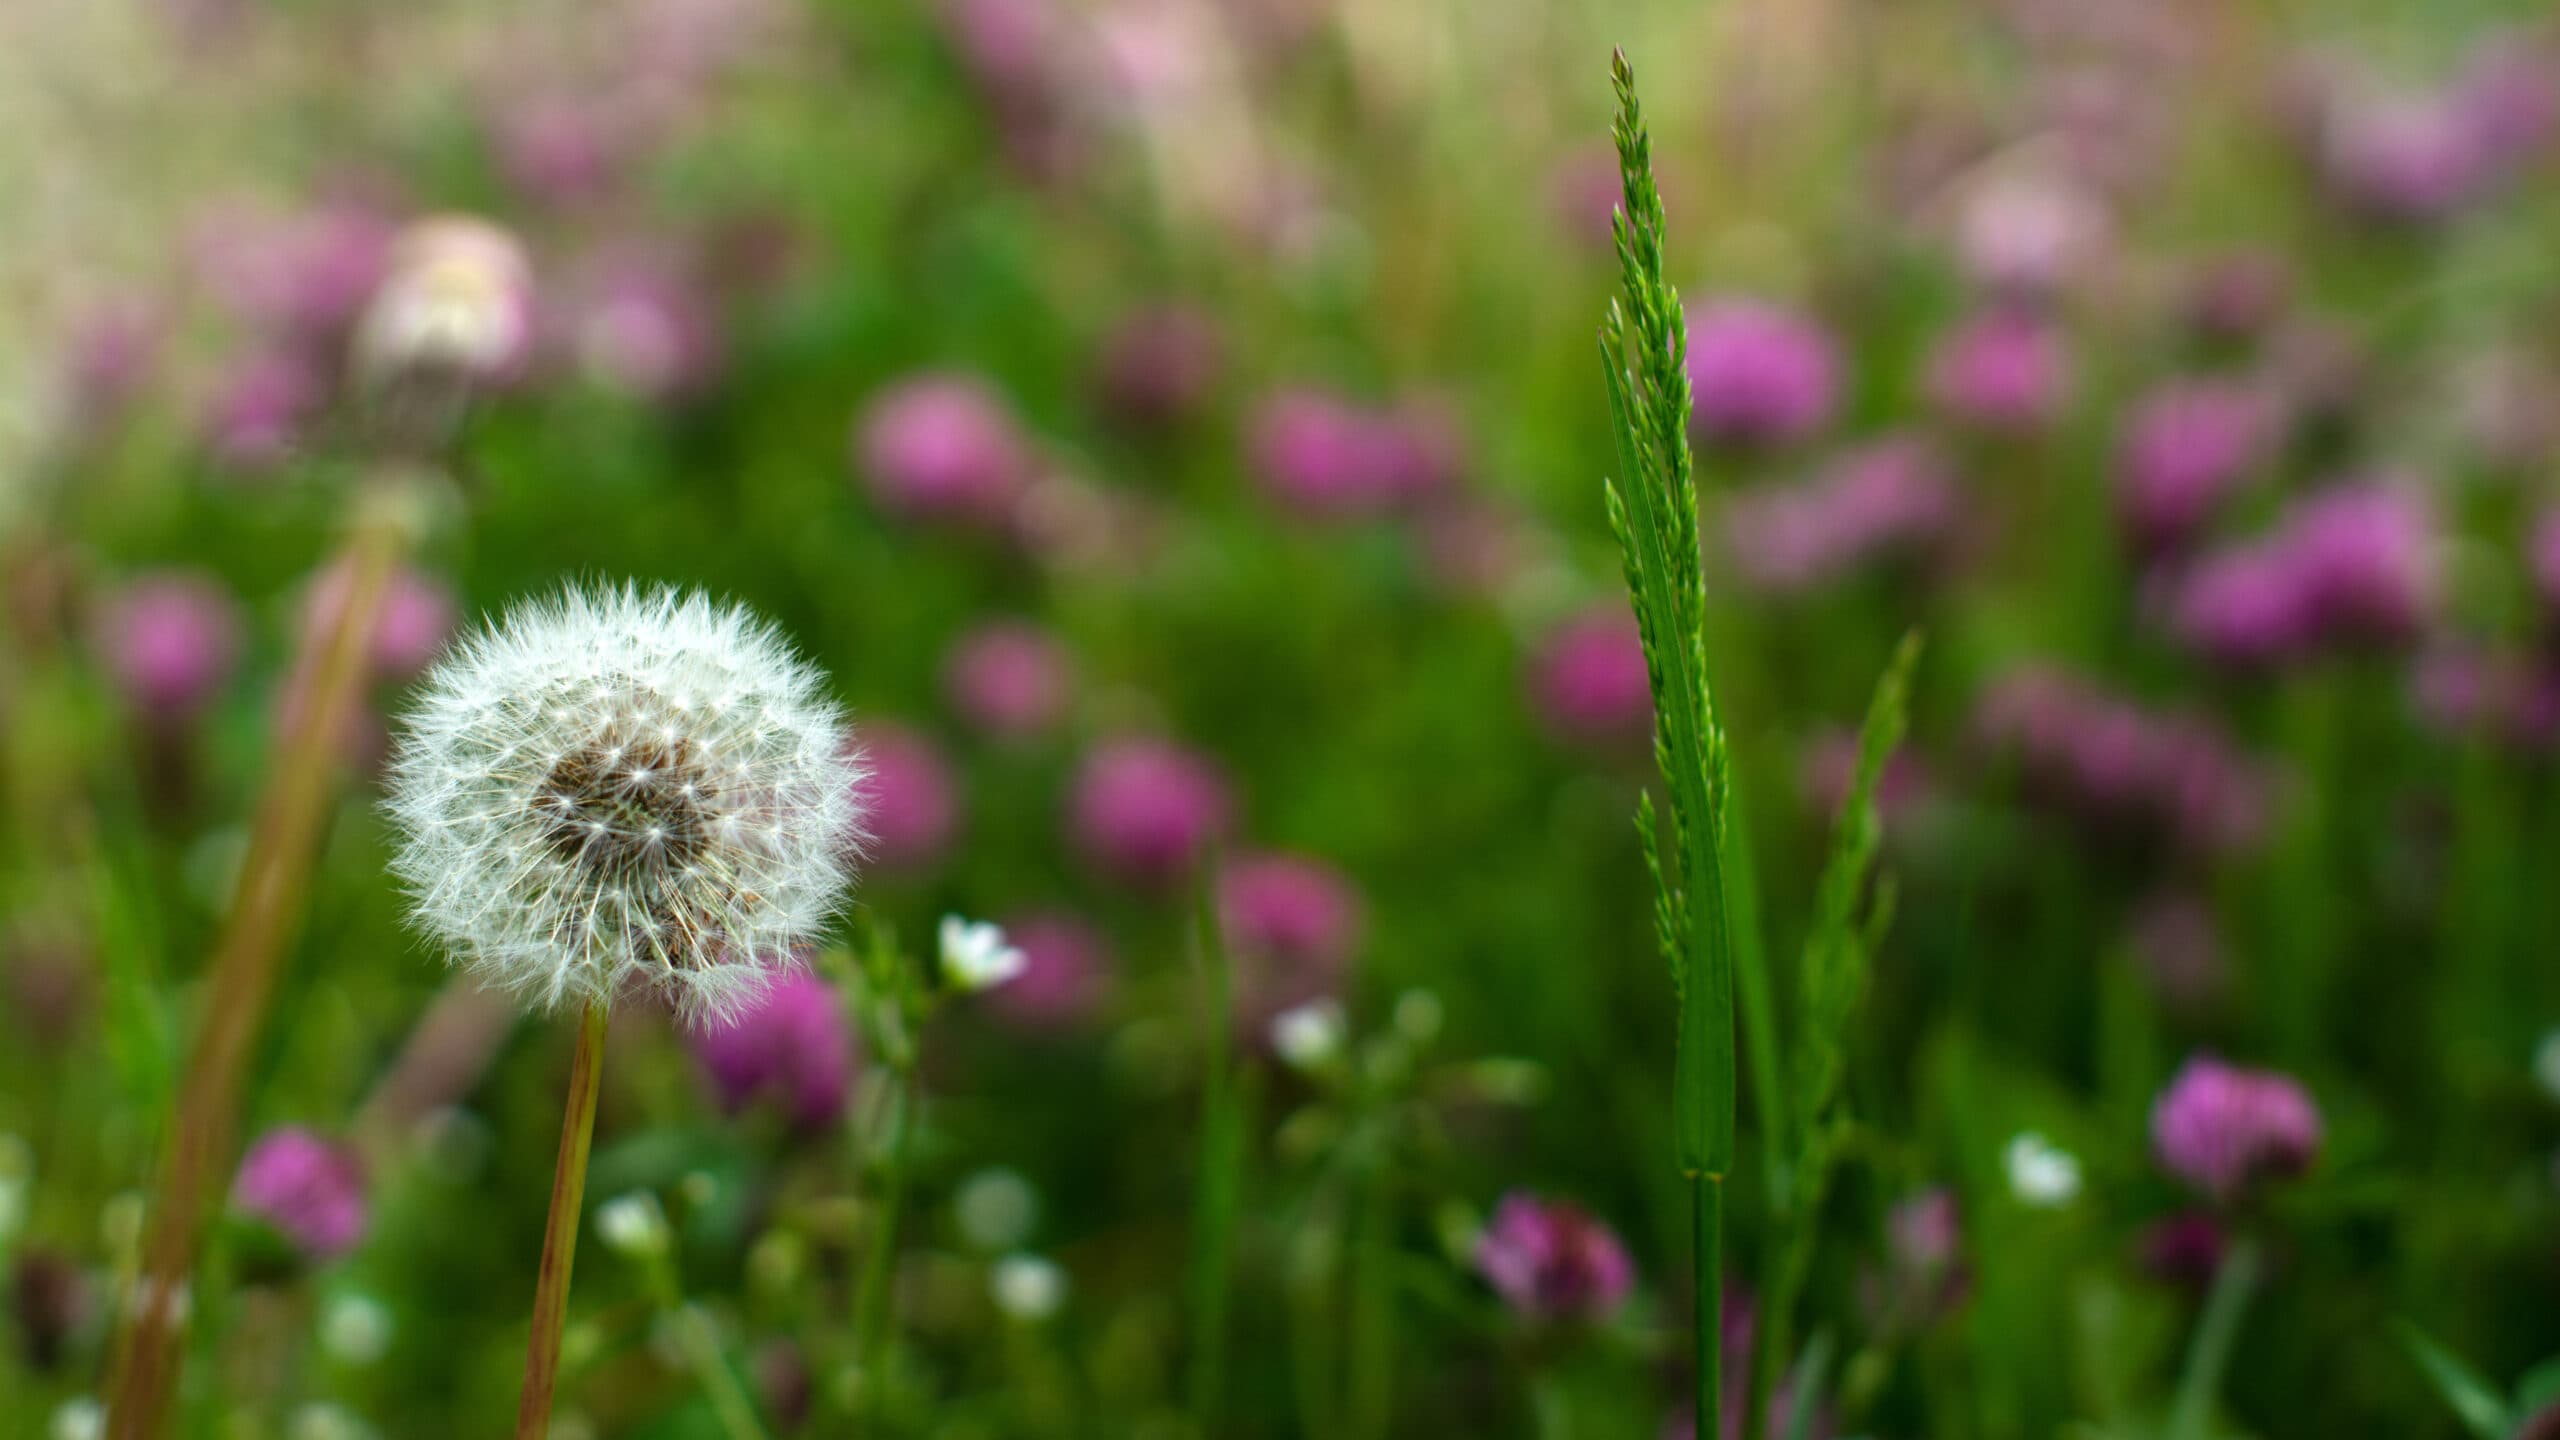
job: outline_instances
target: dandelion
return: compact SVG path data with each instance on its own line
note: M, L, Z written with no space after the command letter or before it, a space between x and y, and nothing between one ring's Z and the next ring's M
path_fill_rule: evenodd
M2078 1158L2056 1146L2039 1132L2025 1131L2012 1138L2004 1151L2004 1168L2013 1194L2025 1205L2039 1209L2057 1209L2069 1205L2078 1195L2083 1180Z
M378 382L404 374L442 373L482 384L508 377L522 365L532 344L533 320L531 269L520 244L503 229L472 217L448 216L422 220L401 235L382 283L365 310L355 339L358 367Z
M843 722L819 691L820 677L759 620L701 597L631 590L575 591L522 607L453 651L429 677L393 761L390 809L403 838L392 868L412 889L414 920L478 977L546 1009L605 1002L628 988L648 988L691 1021L736 1016L825 924L847 882L860 763L842 749Z
M1028 964L1024 952L1008 941L1003 930L992 922L966 920L958 915L946 915L941 922L939 933L941 966L944 975L961 991L974 992L998 987L1020 975Z
M696 1024L738 1016L822 929L844 890L860 832L855 795L862 768L816 672L750 613L694 595L621 588L530 603L453 650L428 677L393 764L390 810L402 837L392 866L412 891L415 921L475 975L540 1007L582 1006L516 1435L546 1435L592 1132L607 1005L627 991L653 995Z

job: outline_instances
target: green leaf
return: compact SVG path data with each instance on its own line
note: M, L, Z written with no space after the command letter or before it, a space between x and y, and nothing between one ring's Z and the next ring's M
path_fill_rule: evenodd
M1906 729L1910 685L1921 647L1916 631L1901 641L1877 686L1861 730L1856 771L1840 813L1817 891L1817 910L1800 969L1801 1026L1796 1120L1799 1136L1809 1136L1839 1087L1853 1011L1864 989L1870 961L1892 911L1892 888L1872 881L1883 826L1875 797L1887 762ZM1872 890L1874 897L1862 914L1859 901Z
M2486 1440L2507 1440L2516 1423L2505 1402L2484 1378L2434 1341L2413 1323L2403 1319L2397 1326L2404 1345L2455 1414L2475 1434Z
M2526 1373L2516 1386L2516 1411L2520 1421L2531 1416L2560 1399L2560 1357L2543 1362Z

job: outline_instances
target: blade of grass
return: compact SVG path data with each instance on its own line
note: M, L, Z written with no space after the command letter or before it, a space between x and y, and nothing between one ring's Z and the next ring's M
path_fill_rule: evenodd
M1204 864L1195 907L1195 958L1201 983L1203 1064L1200 1162L1196 1181L1192 1273L1193 1337L1191 1403L1198 1434L1216 1434L1223 1382L1233 1237L1242 1196L1243 1122L1231 1051L1231 971L1217 912L1214 864Z

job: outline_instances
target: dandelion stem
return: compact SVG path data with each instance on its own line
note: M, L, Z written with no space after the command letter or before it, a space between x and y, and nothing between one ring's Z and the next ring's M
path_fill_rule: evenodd
M1722 1240L1723 1176L1702 1174L1695 1177L1695 1261L1697 1312L1693 1337L1696 1373L1694 1433L1698 1440L1712 1440L1721 1435L1722 1395Z
M2235 1244L2220 1265L2200 1319L2182 1372L2167 1433L2168 1440L2202 1440L2248 1301L2256 1285L2260 1263L2257 1240L2246 1237Z
M539 1270L521 1401L515 1434L518 1440L540 1440L547 1434L558 1375L562 1337L596 1113L607 1013L604 1001L590 1001L584 1012L569 1077L561 1142Z
M172 1116L158 1196L110 1393L106 1434L116 1440L150 1440L162 1433L178 1382L190 1282L213 1193L232 1164L248 1063L258 1041L286 951L294 938L336 784L341 738L354 709L374 626L390 578L413 530L405 483L394 480L365 492L340 561L348 578L343 598L327 621L308 633L296 667L308 684L277 738L268 781L260 800L229 913L210 964L205 1015Z

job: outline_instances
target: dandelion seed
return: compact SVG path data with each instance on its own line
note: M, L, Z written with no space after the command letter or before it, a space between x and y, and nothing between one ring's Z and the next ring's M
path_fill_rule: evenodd
M630 987L650 988L692 1021L736 1015L823 927L848 880L861 770L817 673L751 614L694 595L628 589L576 591L516 609L501 624L456 646L430 675L393 760L390 810L405 838L392 866L412 891L415 921L476 975L545 1009L608 1000ZM667 696L712 694L728 704L679 712Z

